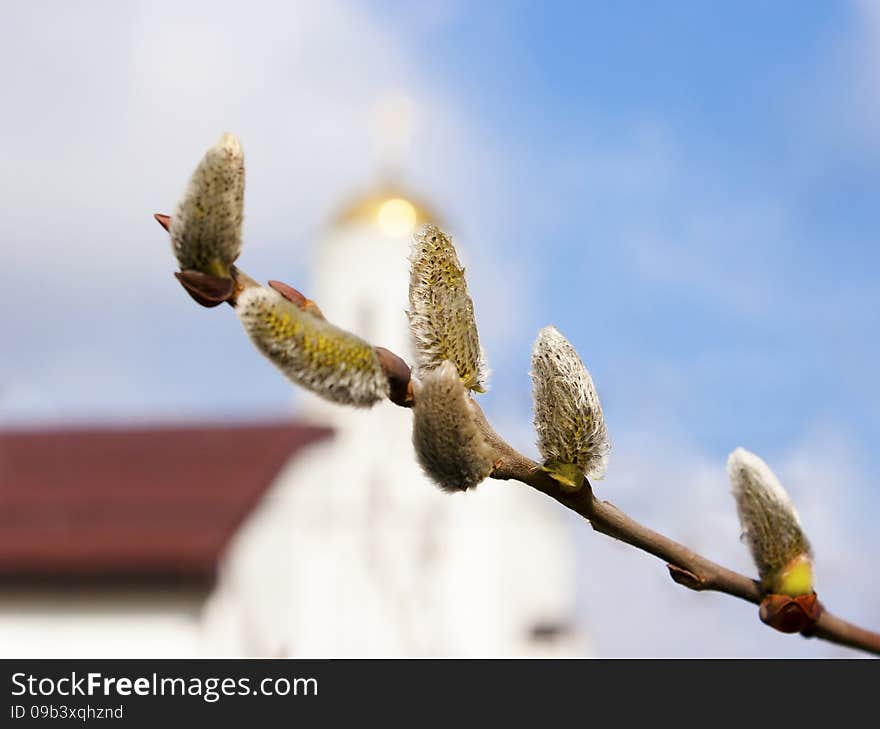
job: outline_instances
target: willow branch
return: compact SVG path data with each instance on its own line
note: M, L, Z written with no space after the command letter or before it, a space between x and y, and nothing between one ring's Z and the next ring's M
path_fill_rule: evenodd
M476 402L471 400L477 424L493 453L492 479L519 481L545 494L588 520L594 530L646 552L666 562L671 578L677 583L692 590L721 592L758 605L765 596L759 582L724 567L700 555L681 544L639 523L609 502L597 499L588 480L584 479L583 486L575 490L565 487L542 470L540 465L518 452L496 433ZM246 287L258 285L247 274L233 266L228 280L187 270L175 276L194 299L206 307L225 301L235 307L239 295ZM803 635L880 655L880 634L852 624L823 609L817 620ZM418 395L418 385L412 381L409 368L401 358L388 350L376 347L377 354L389 383L389 399L397 405L411 408ZM270 286L301 308L323 319L316 304L282 282L271 281ZM167 231L170 227L171 217L157 213L156 219Z
M496 456L495 467L491 475L494 479L519 481L545 494L588 520L594 530L644 551L666 562L671 577L676 583L696 591L710 590L727 594L758 605L765 595L759 582L722 566L700 555L683 545L639 523L609 502L597 499L588 480L577 492L567 489L541 469L540 465L518 452L496 433L479 407L474 403L476 418L485 438L494 449ZM830 642L880 655L880 634L854 625L823 609L821 615L805 636L820 638Z

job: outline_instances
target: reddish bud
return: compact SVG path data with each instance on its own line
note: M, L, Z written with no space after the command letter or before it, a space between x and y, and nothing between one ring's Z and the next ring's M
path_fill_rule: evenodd
M201 305L210 308L218 305L233 298L235 290L235 283L232 278L219 277L192 270L184 270L174 274L177 279L194 300Z
M792 598L786 595L772 594L767 595L760 604L759 614L761 621L779 631L785 633L799 633L808 630L818 619L822 612L822 606L817 597L816 592Z
M157 213L153 215L155 219L166 231L170 231L171 224L172 220L171 216Z
M289 285L276 280L270 280L268 283L270 287L279 293L286 299L297 306L300 309L307 312L320 319L326 319L320 309L314 301L309 299L296 289Z
M389 386L389 399L394 403L403 407L412 407L414 402L410 368L402 358L382 347L374 347L378 356L379 362L388 380Z

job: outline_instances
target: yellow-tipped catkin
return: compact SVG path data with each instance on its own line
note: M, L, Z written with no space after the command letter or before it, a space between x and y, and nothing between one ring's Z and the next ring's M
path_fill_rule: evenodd
M414 235L410 260L411 266L408 316L416 353L416 363L419 376L423 377L446 361L452 361L466 389L484 393L488 372L480 346L472 301L468 293L464 269L460 264L454 247L449 237L435 225L424 225Z
M425 375L414 406L413 443L420 464L427 475L445 491L461 491L476 486L490 474L493 466L492 453L476 423L468 394L453 363L446 361Z
M306 311L302 310L275 291L258 286L248 286L238 295L235 308L243 327L257 348L290 380L328 400L342 404L357 406L370 406L388 395L388 382L376 352L370 344L356 336Z
M748 545L765 590L794 597L813 592L811 549L809 542L803 532L797 512L790 498L772 471L760 457L742 448L738 448L729 455L727 468L744 539Z
M547 326L540 331L533 348L531 377L533 383L534 417L538 448L544 460L544 469L559 482L571 488L579 488L584 476L600 480L605 474L610 446L605 422L598 396L591 377L576 351L563 335L554 326Z
M207 151L194 172L185 191L176 208L171 222L170 233L174 252L181 269L197 271L219 277L229 277L231 265L240 253L243 216L244 180L244 159L239 139L227 132Z

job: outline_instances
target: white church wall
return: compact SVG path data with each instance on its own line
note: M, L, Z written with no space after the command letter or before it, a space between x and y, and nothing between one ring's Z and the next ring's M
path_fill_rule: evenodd
M5 590L0 606L0 654L4 658L18 657L39 658L73 658L190 657L198 655L202 633L201 615L206 596L204 591L121 590L69 589Z

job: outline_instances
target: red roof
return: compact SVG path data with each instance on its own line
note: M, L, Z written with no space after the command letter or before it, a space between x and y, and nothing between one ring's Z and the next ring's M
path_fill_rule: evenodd
M290 456L331 433L325 428L286 423L253 425L49 430L25 432L0 432L0 583L25 582L41 585L63 582L164 582L209 584L214 578L218 561L231 536L262 496Z

